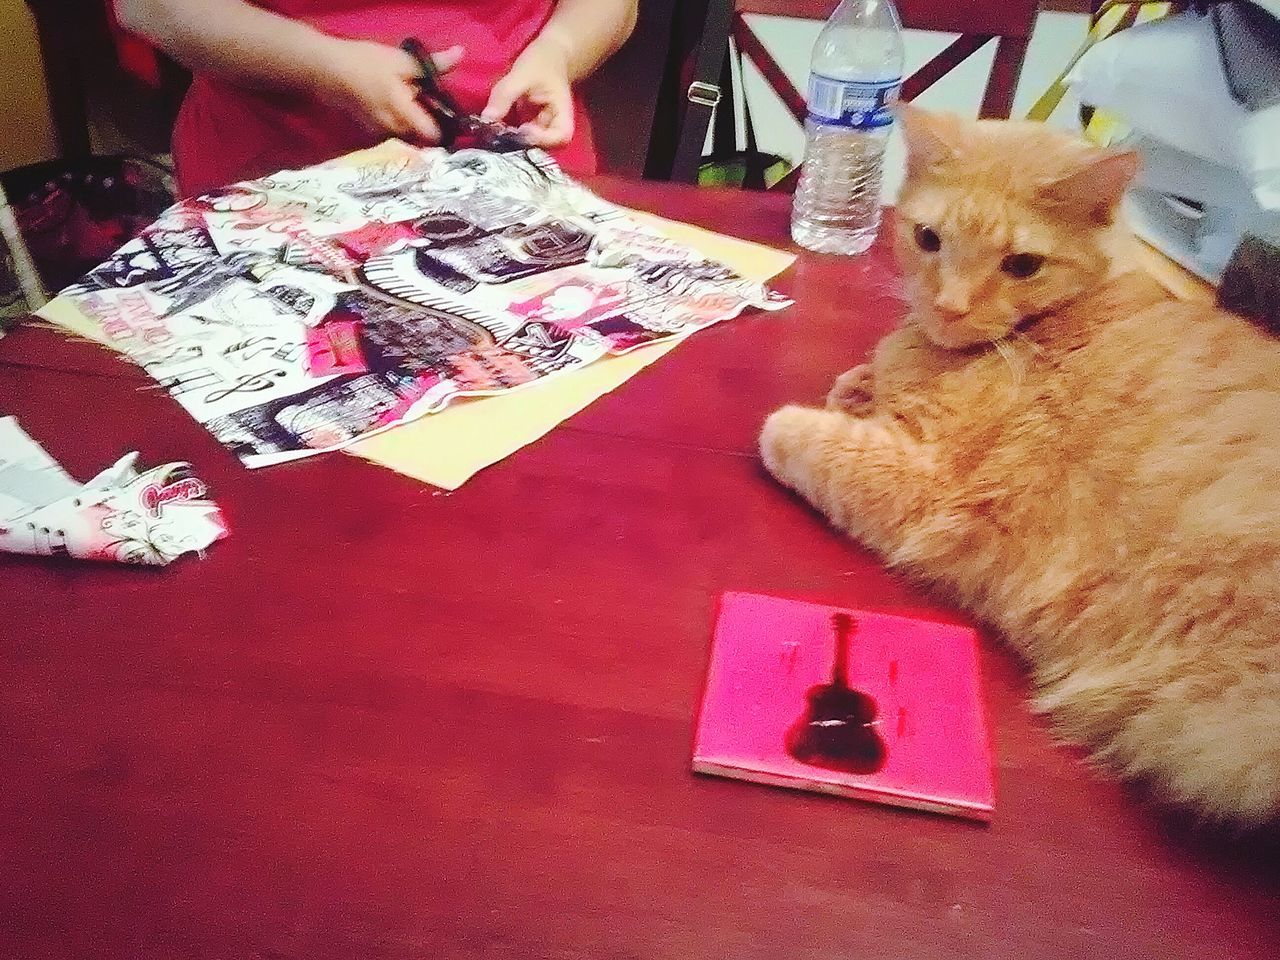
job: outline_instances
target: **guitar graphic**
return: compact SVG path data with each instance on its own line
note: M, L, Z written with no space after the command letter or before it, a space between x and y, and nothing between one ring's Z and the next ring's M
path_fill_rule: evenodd
M843 612L832 615L835 646L832 682L813 686L806 692L807 706L805 713L793 723L786 733L785 744L787 752L795 759L808 765L855 774L873 774L883 767L887 758L887 747L877 729L878 706L874 698L848 686L849 635L857 628L853 617Z

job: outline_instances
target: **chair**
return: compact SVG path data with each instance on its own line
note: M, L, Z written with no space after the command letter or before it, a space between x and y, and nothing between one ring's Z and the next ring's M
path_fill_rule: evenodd
M799 124L804 122L807 111L804 95L793 85L745 19L747 15L759 14L818 20L828 19L839 0L710 0L705 5L701 34L695 43L685 42L686 59L675 66L677 81L668 84L668 100L683 90L687 104L669 103L679 116L677 135L664 137L656 130L647 175L694 183L712 109L720 98L716 82L730 39L756 67ZM989 42L996 42L995 57L982 100L980 116L1008 118L1038 5L1036 0L896 0L905 28L956 33L960 36L903 82L901 99L912 100Z

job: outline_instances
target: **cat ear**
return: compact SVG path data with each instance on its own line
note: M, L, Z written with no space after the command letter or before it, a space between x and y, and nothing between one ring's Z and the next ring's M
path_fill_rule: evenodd
M1076 169L1043 185L1040 189L1041 195L1054 204L1078 210L1093 218L1108 221L1140 167L1140 155L1134 151L1113 151L1095 150L1088 153Z
M894 113L901 123L907 148L907 177L916 176L934 167L955 159L959 154L963 138L959 119L951 114L930 112L901 101L894 106Z

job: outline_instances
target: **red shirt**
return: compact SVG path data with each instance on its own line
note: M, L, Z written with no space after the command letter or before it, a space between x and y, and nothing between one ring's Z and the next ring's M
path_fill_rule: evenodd
M182 105L173 134L173 155L181 194L197 194L237 181L320 162L381 141L350 117L304 96L249 90L221 78L197 74ZM257 5L305 22L331 35L396 45L413 35L430 50L442 50L459 43L466 51L462 61L443 81L465 110L480 112L486 103L492 87L546 23L554 7L554 0L306 0L257 0ZM575 115L575 138L553 154L568 171L579 174L595 172L596 158L587 117L579 101Z

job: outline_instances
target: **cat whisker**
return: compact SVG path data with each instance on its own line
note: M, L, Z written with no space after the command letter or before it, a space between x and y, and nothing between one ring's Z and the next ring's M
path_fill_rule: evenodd
M1020 342L1025 344L1033 353L1042 358L1047 356L1046 351L1037 343L1020 330L1016 330L1012 332Z
M1015 383L1020 383L1022 378L1022 371L1019 365L1014 362L1016 355L1012 346L1007 339L1000 339L993 342L994 348L1004 361L1014 379Z

